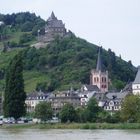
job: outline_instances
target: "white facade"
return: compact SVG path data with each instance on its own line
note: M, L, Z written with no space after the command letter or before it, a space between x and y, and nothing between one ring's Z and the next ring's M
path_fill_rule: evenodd
M121 110L121 101L117 100L119 101L115 101L111 100L105 104L104 109L104 110L114 112L114 111L118 111Z
M134 81L132 85L132 91L134 95L140 95L140 65L138 68L138 71Z
M27 107L27 112L33 112L35 109L36 105L40 103L41 102L46 101L46 99L42 99L44 98L40 99L26 99L25 103Z
M140 84L133 84L132 86L133 94L136 95L140 95Z

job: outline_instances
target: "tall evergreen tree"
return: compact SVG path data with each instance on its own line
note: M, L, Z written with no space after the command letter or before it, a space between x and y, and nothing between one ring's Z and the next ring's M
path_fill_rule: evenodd
M24 87L23 70L23 66L22 57L21 53L20 53L16 55L10 63L8 69L7 68L6 81L6 85L4 97L4 106L3 104L4 116L7 117L15 117L13 118L17 119L22 116L25 115L26 111L25 102L26 97L26 93L24 91Z

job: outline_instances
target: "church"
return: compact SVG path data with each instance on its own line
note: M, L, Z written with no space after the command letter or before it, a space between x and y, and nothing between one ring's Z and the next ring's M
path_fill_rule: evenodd
M96 69L91 70L90 83L90 85L96 85L99 89L101 93L105 93L108 92L108 86L109 80L108 75L108 71L106 71L103 69L102 62L101 52L101 48L100 46L98 53L98 57Z

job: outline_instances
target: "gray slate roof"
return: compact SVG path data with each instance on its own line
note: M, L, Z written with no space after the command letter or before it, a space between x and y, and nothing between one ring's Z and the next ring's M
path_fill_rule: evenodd
M140 84L140 65L138 68L138 73L137 71L136 77L133 83L134 84Z
M39 99L36 97L43 97L41 98L45 97L45 99L50 95L48 93L44 93L40 91L39 92L35 91L34 92L27 95L27 100L34 100Z
M101 52L101 48L99 46L98 58L96 67L96 71L104 71L102 69L102 65Z
M62 21L63 20L58 20L55 16L53 12L52 12L51 16L48 18L47 22L47 26L50 27L55 27L60 28L61 27L65 27L65 26Z
M126 97L124 96L126 96L130 93L126 92L119 92L117 93L107 93L106 96L108 99L114 99L112 98L118 99L122 99Z
M98 85L85 85L89 92L90 91L100 91L98 87L96 86Z

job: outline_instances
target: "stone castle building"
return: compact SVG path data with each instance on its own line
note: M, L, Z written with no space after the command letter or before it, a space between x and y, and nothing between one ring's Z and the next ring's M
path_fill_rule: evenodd
M96 69L91 70L90 83L91 85L95 85L99 88L102 93L108 92L108 86L109 80L108 75L108 71L103 70L102 63L101 52L101 48L99 48L98 57Z
M66 30L65 25L62 20L58 20L54 13L55 12L52 12L50 17L47 19L46 24L44 28L45 28L45 34L43 35L40 34L40 30L38 30L38 42L35 44L31 45L31 47L41 48L46 47L46 45L50 43L52 41L57 37L61 38L68 37L72 36L74 34L69 30L68 32L67 29Z
M65 24L61 21L63 20L58 20L56 16L55 17L54 12L52 12L50 17L48 19L46 23L45 30L44 40L43 38L44 42L49 42L53 40L54 40L54 39L56 36L63 37L66 35L66 31Z

